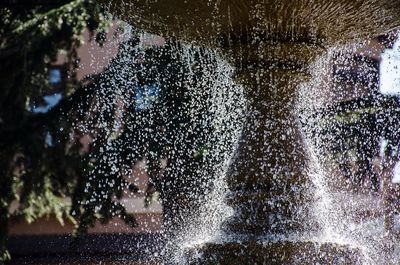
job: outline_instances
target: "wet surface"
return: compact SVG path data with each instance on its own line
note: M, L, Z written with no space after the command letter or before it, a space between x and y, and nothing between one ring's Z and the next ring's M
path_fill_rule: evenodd
M118 257L101 257L99 256L97 257L76 258L60 257L43 258L41 257L25 257L13 258L11 262L7 263L7 265L157 265L161 263L146 261L133 261L128 258Z
M159 234L145 234L91 234L81 238L77 245L73 249L72 238L69 236L18 236L10 237L8 241L9 249L13 259L6 264L15 265L89 265L109 265L113 264L118 265L153 265L160 264L151 260L151 256L159 252L163 245Z

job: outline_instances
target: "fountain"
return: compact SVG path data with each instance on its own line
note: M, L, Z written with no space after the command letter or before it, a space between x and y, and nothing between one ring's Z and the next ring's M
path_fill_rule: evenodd
M230 191L227 200L236 213L222 225L227 237L235 239L220 243L207 243L189 250L189 263L198 264L355 264L362 263L358 250L349 246L328 242L318 242L301 238L305 234L318 230L318 224L308 218L313 198L309 191L312 187L307 171L309 158L294 109L295 98L299 85L311 78L309 66L332 45L354 41L384 33L400 25L400 1L352 0L338 0L332 1L318 0L310 1L228 0L210 1L188 0L184 1L172 0L116 0L109 3L112 11L131 24L152 32L221 49L228 60L235 66L237 79L247 88L246 94L250 105L239 146L227 176L227 180Z

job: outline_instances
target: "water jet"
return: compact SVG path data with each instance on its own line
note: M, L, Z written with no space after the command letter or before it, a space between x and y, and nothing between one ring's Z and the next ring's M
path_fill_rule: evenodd
M299 85L311 78L309 66L331 46L340 43L352 42L386 32L400 26L400 1L350 0L281 1L259 0L248 1L236 0L206 1L190 0L156 1L116 0L109 3L112 12L131 24L151 32L220 49L235 67L238 81L246 87L246 95L250 103L246 121L235 158L226 177L230 190L227 200L236 213L222 225L226 234L239 239L240 243L209 243L189 251L198 258L189 258L189 262L196 264L310 264L316 263L353 264L360 263L359 250L333 243L321 243L304 240L290 241L291 237L318 229L318 224L309 220L309 202L313 199L309 192L311 185L307 171L308 156L294 109L295 100ZM279 238L274 241L268 238Z

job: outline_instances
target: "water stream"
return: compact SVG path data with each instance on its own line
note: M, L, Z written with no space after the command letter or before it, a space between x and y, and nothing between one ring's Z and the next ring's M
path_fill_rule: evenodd
M147 162L147 172L151 175L151 166L163 167L164 176L155 174L150 181L155 187L174 192L173 197L161 194L163 204L172 199L182 201L183 209L170 208L172 225L174 232L170 246L177 263L183 259L185 249L207 242L224 242L237 239L228 237L221 229L221 224L234 213L225 201L227 191L226 174L233 158L242 131L247 102L243 87L234 81L235 69L226 62L218 52L189 44L171 43L153 50L138 46L137 41L131 38L122 45L118 56L102 76L93 110L97 115L81 126L84 131L96 135L104 134L106 141L100 143L101 156L93 158L106 161L110 168L95 167L94 173L88 183L88 193L91 185L114 185L112 175L122 171L124 176L131 174L133 170L122 161L128 156L130 162L145 158ZM297 239L330 242L362 249L364 264L379 264L383 259L390 264L396 260L395 244L385 244L382 239L382 226L379 218L365 220L353 213L346 201L355 199L356 194L340 191L331 184L337 176L326 157L326 138L319 137L321 117L313 116L313 111L323 107L332 100L331 90L332 80L327 79L333 61L346 52L356 50L354 46L332 48L312 65L312 81L301 85L298 95L298 102L295 111L302 118L297 121L305 125L302 136L306 148L308 171L314 197L311 217L317 224L317 233L305 233ZM110 179L97 180L95 171L111 169ZM94 194L90 200L97 200L103 194ZM161 159L167 160L167 165L161 166ZM389 257L386 248L391 248Z

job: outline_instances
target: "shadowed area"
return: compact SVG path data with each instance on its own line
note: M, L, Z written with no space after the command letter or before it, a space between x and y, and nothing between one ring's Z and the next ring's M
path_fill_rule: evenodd
M154 32L187 40L197 40L208 43L217 43L221 40L230 36L248 35L251 40L266 39L294 41L298 40L307 41L323 41L332 42L359 39L386 32L400 25L398 14L400 10L400 1L353 0L343 0L327 1L323 0L307 1L302 0L290 1L262 1L256 0L250 1L232 0L210 1L199 1L195 0L183 1L176 0L172 1L164 0L143 2L138 0L123 1L117 0L110 2L111 10L129 23ZM105 4L110 1L102 0Z

